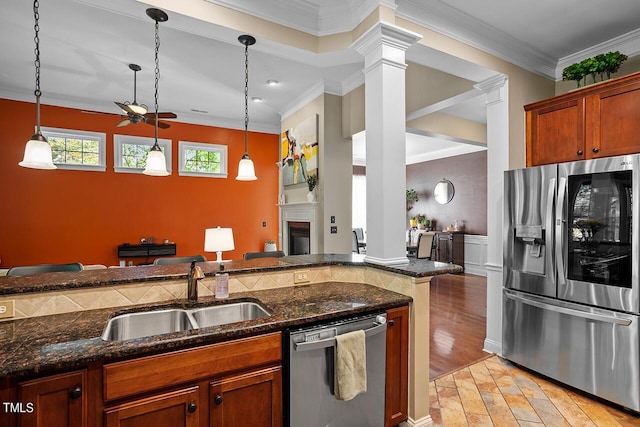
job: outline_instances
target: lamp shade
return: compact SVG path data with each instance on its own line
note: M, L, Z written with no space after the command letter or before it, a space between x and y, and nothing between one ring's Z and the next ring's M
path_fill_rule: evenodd
M46 139L40 134L35 134L27 143L25 149L23 160L19 164L20 166L25 167L39 169L58 169L52 162L52 151L50 146Z
M255 174L255 170L253 162L249 156L246 153L242 158L239 163L238 170L238 174L236 180L246 181L257 180L257 178Z
M224 228L218 227L205 230L205 235L204 252L217 252L217 262L222 262L222 251L235 250L232 228Z
M160 149L156 150L152 149L147 155L146 164L143 174L147 175L156 176L168 176L169 172L167 171L165 158L164 154Z

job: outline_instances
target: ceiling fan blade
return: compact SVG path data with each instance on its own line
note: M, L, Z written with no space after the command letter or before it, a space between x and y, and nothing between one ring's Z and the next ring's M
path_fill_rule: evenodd
M158 121L158 127L164 129L166 129L170 127L170 124L165 122ZM156 123L154 118L147 118L145 122L145 123L150 125L155 126Z
M117 106L121 108L124 112L128 114L130 113L135 114L135 112L129 108L129 106L123 103L118 102L114 102Z
M159 112L158 115L159 118L168 119L173 119L177 118L177 114L170 112ZM145 114L146 119L151 119L155 118L155 113L153 112L149 112Z
M124 118L115 126L118 127L123 127L130 124L132 122L128 119L130 118Z

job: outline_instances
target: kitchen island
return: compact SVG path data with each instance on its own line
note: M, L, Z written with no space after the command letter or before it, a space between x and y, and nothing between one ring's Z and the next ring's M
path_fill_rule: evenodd
M117 269L84 271L79 273L54 273L38 276L0 278L0 293L3 299L14 299L16 308L16 319L0 323L0 341L8 356L0 366L0 375L5 378L23 375L31 375L35 372L65 370L78 363L89 363L93 360L115 360L265 333L293 325L349 315L360 312L406 304L408 296L412 298L409 326L409 418L417 425L430 425L428 408L429 282L433 275L459 272L463 269L456 265L419 260L400 267L388 267L365 263L361 255L304 255L272 259L225 262L225 271L230 274L229 287L232 298L259 299L273 312L271 317L237 324L164 335L162 341L152 337L124 342L103 342L100 336L108 318L116 312L161 304L180 304L185 302L188 265L149 266ZM213 302L214 274L221 269L216 262L199 263L206 276L198 285L202 303ZM298 297L311 289L315 289L302 306L294 304ZM395 291L378 294L375 288ZM348 306L356 297L360 302Z

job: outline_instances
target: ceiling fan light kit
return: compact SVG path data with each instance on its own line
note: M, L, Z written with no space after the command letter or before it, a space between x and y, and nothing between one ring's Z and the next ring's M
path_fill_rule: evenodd
M159 22L164 22L168 20L167 14L161 9L150 8L145 11L149 17L155 21L155 105L154 123L155 133L155 142L147 156L146 166L142 174L153 176L167 176L169 173L166 168L166 159L158 144L158 129L159 125L158 120L158 103L159 71L159 48L160 44L159 33Z
M34 0L33 8L35 24L34 25L35 35L34 39L35 43L35 73L36 77L34 94L36 98L36 132L26 144L23 160L17 164L23 167L39 169L57 169L52 160L52 150L47 140L41 132L40 125L40 99L41 95L40 86L40 60L39 37L39 4L38 0Z
M256 40L253 36L244 34L238 37L238 41L245 46L245 91L244 95L245 105L245 120L244 124L245 128L244 137L245 151L239 163L238 170L238 174L235 180L248 181L257 180L254 164L248 153L248 124L249 120L248 111L248 47L256 43Z

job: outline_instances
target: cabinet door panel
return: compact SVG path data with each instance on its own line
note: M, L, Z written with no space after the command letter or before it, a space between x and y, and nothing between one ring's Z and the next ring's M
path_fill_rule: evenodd
M199 388L195 386L186 389L165 393L115 406L105 409L105 427L197 427L199 423L199 414L200 410L197 406L199 399Z
M273 367L212 382L210 388L210 427L219 427L250 426L255 427L278 427L282 425L282 383L280 367Z
M386 361L385 372L386 376L385 395L385 427L394 426L407 419L408 403L408 347L409 311L407 306L395 309L387 310Z
M86 395L87 373L83 370L23 382L18 385L19 402L23 405L25 410L31 410L27 405L32 404L33 413L21 413L18 418L18 425L22 427L78 427L87 425L87 400Z
M556 105L527 112L527 166L547 164L584 159L584 116L585 112L584 99L578 99Z
M626 86L613 91L608 91L597 96L599 101L599 116L595 119L599 122L598 153L594 153L591 157L613 156L640 152L640 117L640 84Z

